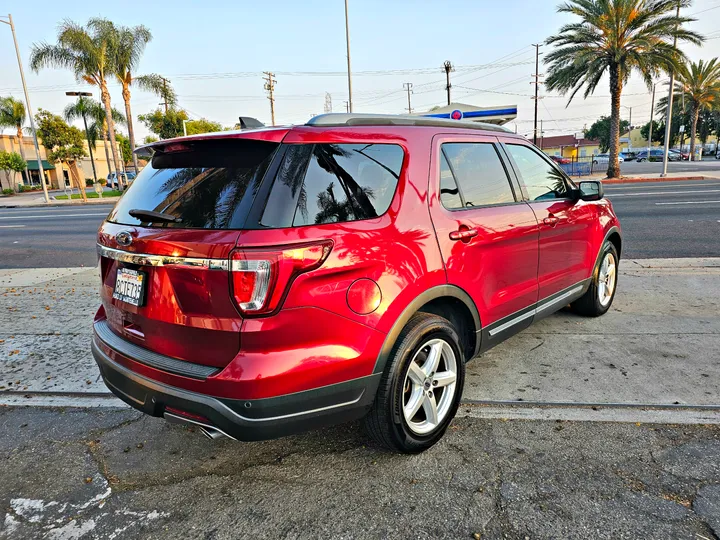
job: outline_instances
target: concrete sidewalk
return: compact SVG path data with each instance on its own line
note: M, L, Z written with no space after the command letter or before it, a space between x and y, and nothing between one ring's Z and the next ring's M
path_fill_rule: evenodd
M0 208L24 208L47 207L68 206L100 204L115 204L121 197L89 198L87 202L77 199L56 199L51 197L50 202L46 203L43 195L33 196L25 195L20 195L5 197L0 197Z
M668 418L667 409L678 405L701 408L682 421L720 422L720 389L720 259L650 259L622 262L618 292L612 310L600 318L583 318L563 310L469 363L464 395L465 403L477 405L477 414L490 417L565 418L569 413L563 408L568 404L583 407L587 418L602 420L633 419L641 415L637 407L659 406L662 421ZM89 351L92 318L99 303L97 269L69 269L0 270L0 403L10 404L115 406L119 401L100 397L107 392ZM507 410L507 405L523 405L522 410ZM77 395L63 396L67 392L87 394L86 400Z

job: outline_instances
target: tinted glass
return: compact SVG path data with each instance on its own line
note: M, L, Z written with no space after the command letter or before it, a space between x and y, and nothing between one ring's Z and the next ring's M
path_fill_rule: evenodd
M512 157L526 186L530 200L541 200L567 197L568 189L564 177L560 171L528 146L509 144L505 146Z
M204 141L188 145L187 151L168 153L156 152L151 161L140 173L109 215L108 221L124 224L164 227L217 229L240 228L244 222L266 169L278 144L256 141ZM166 214L181 219L180 223L152 223L130 216L128 212L134 209L149 210Z
M515 202L509 179L494 145L490 143L447 143L440 146L445 156L459 188L459 195L462 207L468 207L499 204Z
M387 211L395 192L403 160L403 149L397 145L375 144L320 144L316 145L291 145L272 188L261 222L265 226L276 227L298 226L368 219L382 215Z
M456 181L450 169L444 153L441 153L440 160L440 200L444 207L448 209L457 209L463 207Z

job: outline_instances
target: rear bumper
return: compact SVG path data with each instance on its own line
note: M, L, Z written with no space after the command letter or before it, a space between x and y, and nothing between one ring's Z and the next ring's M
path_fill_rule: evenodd
M167 385L138 374L113 360L99 346L100 339L95 333L92 344L92 351L106 385L115 395L131 406L149 415L188 422L211 428L238 440L247 441L270 439L321 427L354 420L365 415L372 405L381 374L376 374L340 383L277 397L247 400L237 400L210 396Z

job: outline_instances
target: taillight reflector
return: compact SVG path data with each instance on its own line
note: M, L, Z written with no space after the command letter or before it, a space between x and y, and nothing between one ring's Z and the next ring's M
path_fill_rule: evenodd
M231 270L232 292L236 304L242 313L248 315L259 315L273 312L279 305L288 287L298 275L320 267L332 250L332 240L315 243L259 250L243 249L235 250L231 255Z

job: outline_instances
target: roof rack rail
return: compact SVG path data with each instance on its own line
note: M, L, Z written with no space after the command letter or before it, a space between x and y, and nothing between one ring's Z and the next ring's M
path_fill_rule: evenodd
M404 115L355 113L330 113L314 116L304 125L316 127L363 126L425 126L470 129L514 133L510 130L495 124L417 116Z

